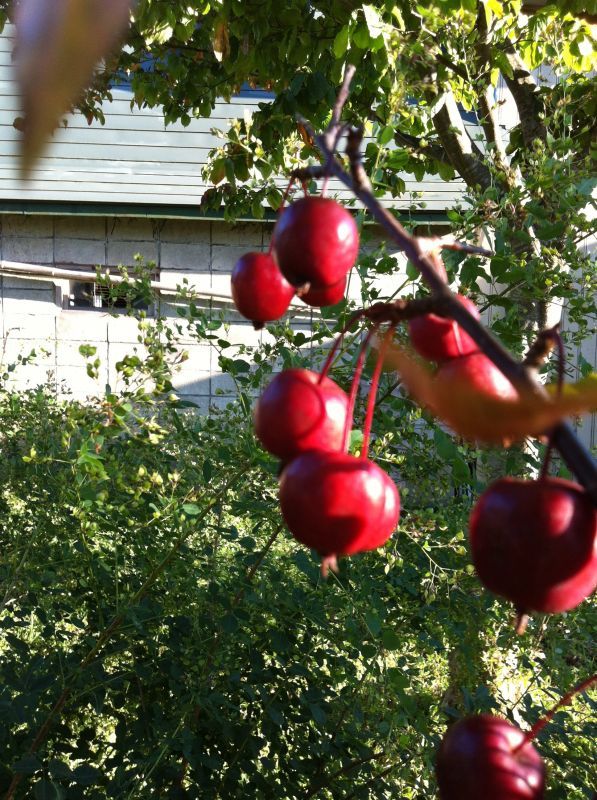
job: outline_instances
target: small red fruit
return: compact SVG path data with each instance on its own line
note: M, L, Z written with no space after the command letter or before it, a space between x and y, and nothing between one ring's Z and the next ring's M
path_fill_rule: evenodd
M292 203L280 215L274 231L274 256L283 274L292 285L299 286L309 283L314 288L328 287L341 282L356 261L359 247L358 229L352 215L342 206L332 199L319 196L309 196Z
M456 397L459 387L467 387L474 390L480 394L493 399L509 401L518 399L518 393L512 384L484 353L479 352L451 359L441 364L436 374L436 380L442 381L444 385L453 384Z
M491 591L510 600L521 614L530 611L556 613L572 609L590 595L597 585L597 513L584 489L572 482L557 478L543 478L536 481L502 478L491 485L479 499L471 514L469 532L473 562L480 581Z
M254 414L255 432L265 449L286 461L308 450L341 451L348 406L348 396L335 382L326 376L320 382L320 375L309 370L294 368L285 370L276 376L265 389L256 405Z
M422 356L427 359L438 362L476 352L480 349L470 337L454 320L434 314L426 314L409 321L408 326L411 342L415 350ZM457 294L457 298L478 321L480 314L474 303L468 298Z
M400 506L398 491L388 475L371 461L344 453L308 452L291 461L282 474L279 493L282 513L292 535L300 542L317 551L321 556L348 555L378 547L391 536L399 520Z
M310 306L315 307L322 307L334 305L344 299L347 282L346 276L341 281L328 287L318 288L311 288L305 293L300 295L300 299Z
M257 324L278 319L286 312L295 293L294 289L283 276L270 254L255 252L251 252L242 256L237 262L232 272L231 281L232 298L237 309L241 315Z
M525 735L519 728L498 717L485 714L464 718L449 728L439 748L436 766L440 800L540 800L544 797L545 769L542 758L530 742L524 743Z

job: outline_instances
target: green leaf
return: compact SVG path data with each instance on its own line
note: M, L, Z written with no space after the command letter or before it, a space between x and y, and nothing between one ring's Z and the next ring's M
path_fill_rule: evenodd
M348 25L344 25L336 35L332 47L334 55L339 59L342 58L347 51L349 46L349 29Z
M73 770L73 780L78 784L84 786L90 786L98 782L101 774L99 770L91 765L87 764L84 764L77 767Z
M367 626L371 632L372 636L378 636L381 631L381 622L378 616L374 612L368 611L365 615L365 619Z
M391 125L386 125L381 131L378 136L378 140L380 145L384 146L393 140L394 136L394 129Z
M19 774L30 775L34 774L41 768L42 764L35 754L28 754L19 759L13 766L13 770Z
M200 514L201 510L197 504L193 503L184 503L182 507L183 512L188 516L196 516Z
M404 640L400 638L396 632L390 629L385 629L382 633L381 639L383 645L385 649L391 651L399 649L404 643Z
M369 34L372 39L376 39L383 34L384 26L383 21L375 7L371 5L363 5L363 11Z
M353 34L353 42L359 49L364 50L368 49L370 45L370 36L368 28L365 23L359 23L356 28Z

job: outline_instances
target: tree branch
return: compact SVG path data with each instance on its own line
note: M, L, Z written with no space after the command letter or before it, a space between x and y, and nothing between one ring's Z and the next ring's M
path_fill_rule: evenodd
M399 145L432 158L447 165L453 166L444 148L438 143L434 141L428 141L412 135L404 133L398 129L395 129L394 136L395 143Z
M329 172L351 190L417 268L443 309L444 314L455 320L470 336L484 353L521 392L545 399L549 398L546 389L532 377L525 365L517 361L471 314L450 290L441 271L437 269L438 253L426 251L421 240L411 235L389 211L381 205L374 195L371 184L362 165L361 143L363 134L362 129L351 128L348 133L346 151L350 162L351 174L347 173L334 152L330 152L327 143L330 137L330 131L316 137L316 143L329 167ZM577 438L568 423L561 423L553 429L553 441L568 466L588 492L597 506L597 468L590 454Z
M493 145L496 165L507 175L509 171L504 143L494 107L494 91L489 79L491 64L490 34L487 23L487 13L484 3L478 0L477 7L476 27L478 38L476 42L477 62L477 71L480 83L478 93L479 101L480 121L488 142Z
M511 93L517 108L518 112L523 140L526 146L530 147L535 139L546 140L547 132L542 116L545 109L539 94L539 88L534 78L510 42L503 51L513 75L503 73L505 81Z
M471 188L479 187L482 191L488 189L493 183L491 173L484 163L482 154L477 146L471 139L465 127L452 92L450 91L444 94L443 102L433 118L433 122L443 148L451 164Z

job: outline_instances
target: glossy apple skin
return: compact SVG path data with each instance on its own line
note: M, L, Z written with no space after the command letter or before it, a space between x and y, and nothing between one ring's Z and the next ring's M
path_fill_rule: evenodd
M482 353L478 352L448 360L441 364L436 373L437 380L441 380L446 384L453 383L456 391L461 386L467 386L480 394L491 398L505 401L518 399L518 395L514 387L506 377L493 363L489 358Z
M544 478L534 482L505 477L491 485L479 499L472 512L469 525L469 537L473 562L479 579L491 591L513 602L519 611L560 612L573 608L590 595L597 585L597 513L584 489L573 482L556 478Z
M308 305L314 307L322 307L334 305L344 299L346 290L347 280L345 276L341 281L328 287L318 288L320 289L312 288L299 298Z
M265 449L285 461L309 450L338 451L342 449L348 402L347 394L332 380L326 376L320 383L320 374L304 369L293 368L285 370L276 376L265 389L255 406L254 415L255 433Z
M543 800L545 790L545 768L542 758L531 743L526 744L514 754L513 750L523 742L524 734L520 729L501 718L485 714L464 718L450 727L439 748L436 765L440 800Z
M278 319L286 312L295 293L294 289L284 277L270 254L255 252L251 252L244 255L239 259L234 267L231 278L231 290L234 303L240 314L253 322L262 323Z
M358 256L359 242L358 230L352 215L342 206L332 199L318 196L310 196L294 202L283 211L274 230L274 256L282 273L291 284L298 286L308 283L315 289L333 286L342 280L354 264Z
M426 314L409 321L408 327L411 343L415 350L423 357L429 360L439 362L476 352L480 349L470 337L454 320L434 314ZM478 320L481 316L474 303L469 299L461 295L457 295L458 301Z
M388 540L397 526L400 512L400 503L398 491L388 475L371 461L343 453L308 452L293 460L282 473L279 492L282 514L293 536L300 542L317 551L321 556L353 554L378 547Z

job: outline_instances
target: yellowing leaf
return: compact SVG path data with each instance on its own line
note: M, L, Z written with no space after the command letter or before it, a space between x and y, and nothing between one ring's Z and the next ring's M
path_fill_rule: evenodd
M386 357L386 362L398 370L407 388L416 400L445 422L457 433L470 440L496 444L507 445L530 436L539 437L546 435L552 427L566 417L597 409L597 375L593 375L577 384L566 384L560 397L555 386L546 387L552 397L544 399L529 393L519 394L519 400L501 400L482 395L464 382L444 381L438 378L403 348L394 345Z
M215 24L214 29L212 45L216 59L221 62L228 57L230 50L229 44L228 27L226 20L220 20Z
M95 67L102 57L108 56L129 21L132 0L21 0L17 7L16 32L17 73L22 99L24 118L21 159L23 172L27 174L65 112L69 111L91 79Z

